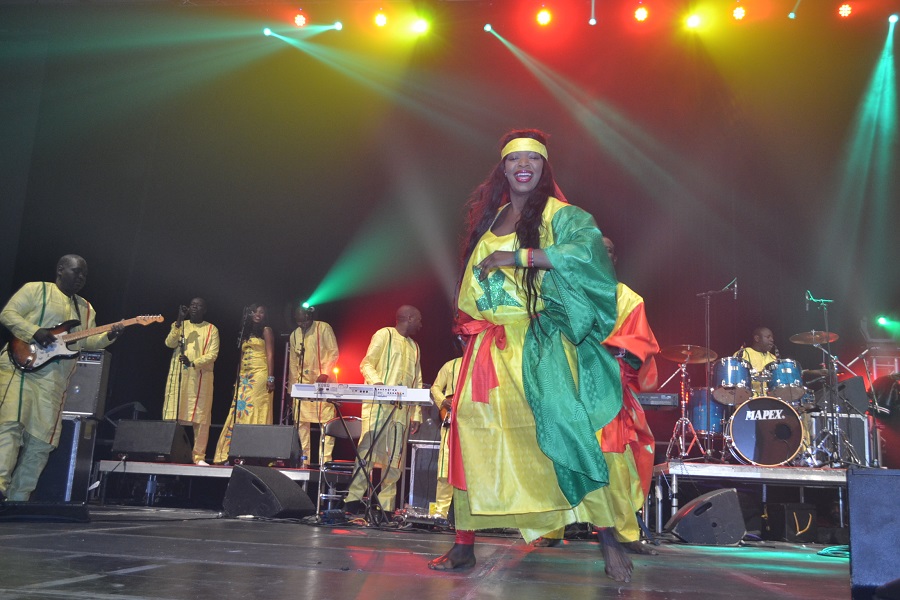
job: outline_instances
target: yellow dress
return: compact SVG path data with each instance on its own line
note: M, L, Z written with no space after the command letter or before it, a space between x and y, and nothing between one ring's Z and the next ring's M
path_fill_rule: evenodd
M237 397L233 403L217 445L214 462L218 464L224 463L228 458L232 439L233 429L236 424L272 424L272 413L273 393L267 390L268 371L265 340L258 337L252 337L242 343L241 367L238 384Z
M499 237L488 230L477 244L467 266L461 286L458 304L460 310L476 319L503 326L506 342L502 349L491 342L490 351L499 385L490 390L488 403L472 401L473 361L468 365L467 376L454 404L467 489L455 489L454 500L457 529L469 530L504 528L518 528L527 542L573 522L589 522L601 527L612 527L616 522L609 496L609 487L602 487L587 494L577 506L572 506L558 486L553 463L542 451L537 442L535 418L525 395L522 372L523 350L530 319L527 309L523 285L516 285L514 267L496 268L484 281L479 281L474 266L496 250L514 251L519 247L515 233ZM563 337L568 363L577 382L573 345ZM541 245L543 249L554 244L552 227L542 227ZM548 202L543 223L549 223L561 203ZM477 354L488 332L482 331L472 342L472 356ZM539 313L544 307L539 298L536 309ZM538 278L538 286L543 279L543 271Z

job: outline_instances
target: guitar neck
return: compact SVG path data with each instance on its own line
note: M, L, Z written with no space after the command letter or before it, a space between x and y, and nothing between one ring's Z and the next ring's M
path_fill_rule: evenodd
M126 327L137 323L140 320L136 317L105 325L91 328L75 332L71 332L57 337L62 337L64 343L67 343L79 340L95 335L108 332L116 325L120 324Z

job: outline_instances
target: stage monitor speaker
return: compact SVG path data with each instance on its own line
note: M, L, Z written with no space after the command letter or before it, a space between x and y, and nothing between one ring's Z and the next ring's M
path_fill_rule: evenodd
M863 469L852 467L847 472L850 538L850 565L852 598L870 598L876 588L900 578L900 563L896 555L897 541L900 537L900 513L897 509L897 500L900 496L900 470Z
M76 416L63 416L59 446L51 453L30 500L45 502L86 502L91 473L97 425L96 421Z
M241 460L245 464L255 464L264 466L275 463L292 468L299 466L301 457L301 452L297 432L292 426L270 425L258 425L236 424L233 430L229 458L232 464L237 460Z
M117 426L112 451L114 456L132 461L157 462L167 462L185 464L192 464L192 448L184 427L173 421L120 420Z
M665 527L686 543L706 545L738 545L746 534L745 526L736 488L723 488L700 496L687 503L671 518Z
M85 503L61 503L29 501L25 502L17 502L7 501L0 504L0 522L13 521L36 522L74 522L85 523L90 522L89 512Z
M69 380L65 394L63 412L72 414L100 418L104 415L107 392L110 364L110 354L105 351L82 351L78 357L76 367Z
M256 466L236 465L232 471L223 502L223 507L227 516L232 517L247 515L269 518L298 518L316 514L315 505L303 489L287 476L276 469Z

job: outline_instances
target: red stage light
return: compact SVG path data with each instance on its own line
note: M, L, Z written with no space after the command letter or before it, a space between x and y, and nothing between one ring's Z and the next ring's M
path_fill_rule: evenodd
M643 6L639 6L634 13L634 18L639 22L645 22L649 17L649 10Z
M536 18L539 25L544 26L548 25L552 20L552 15L550 11L544 8L537 13Z
M294 18L294 24L298 27L302 27L306 26L308 22L307 17L303 12L298 12Z
M852 12L852 6L848 3L843 3L838 9L838 13L841 17L846 18L850 16Z

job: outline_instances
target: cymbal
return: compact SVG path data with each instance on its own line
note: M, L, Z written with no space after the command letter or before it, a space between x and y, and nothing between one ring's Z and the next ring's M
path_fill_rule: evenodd
M678 363L686 363L691 364L708 363L713 361L717 358L717 354L713 351L702 346L692 345L674 345L662 349L659 354L666 359Z
M822 331L814 331L803 332L793 335L789 338L791 342L798 344L810 345L834 342L839 339L839 335L835 333Z

